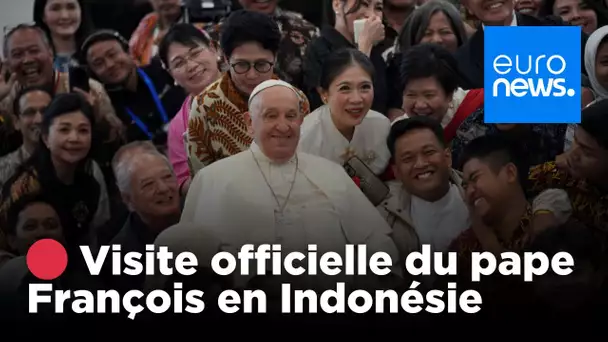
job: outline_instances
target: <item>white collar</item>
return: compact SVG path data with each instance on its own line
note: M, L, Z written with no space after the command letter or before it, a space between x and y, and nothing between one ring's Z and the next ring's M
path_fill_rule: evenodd
M287 162L282 164L278 164L277 162L273 161L268 157L266 156L258 144L254 142L250 145L250 150L254 153L255 157L258 161L264 162L269 164L278 166L285 165L293 163L295 163L296 159L296 154L290 158L291 159Z
M513 10L512 15L512 20L510 25L508 26L517 26L517 18L515 10ZM482 25L482 29L485 29L485 25L483 23Z

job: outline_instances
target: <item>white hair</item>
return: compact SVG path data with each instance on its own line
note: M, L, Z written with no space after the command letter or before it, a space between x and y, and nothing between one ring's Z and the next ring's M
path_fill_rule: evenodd
M135 141L120 148L115 155L112 161L112 167L116 180L117 187L121 193L126 194L130 193L130 187L133 170L134 165L140 160L139 157L144 156L150 156L162 159L167 165L173 174L175 175L172 165L166 156L158 151L156 147L149 141Z

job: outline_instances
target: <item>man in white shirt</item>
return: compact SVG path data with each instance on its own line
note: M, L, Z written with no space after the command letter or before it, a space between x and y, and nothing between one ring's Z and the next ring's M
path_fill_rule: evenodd
M397 249L389 236L390 228L341 166L325 159L304 153L296 153L303 118L302 105L303 100L289 83L277 80L268 80L256 87L250 96L246 121L254 142L250 149L215 163L199 171L193 180L186 201L181 222L204 223L205 229L219 238L223 249L235 255L244 244L281 244L283 256L294 251L307 252L309 244L317 245L318 256L330 251L343 255L346 244L367 245L367 255L380 251L388 253L394 262L398 261ZM349 283L352 278L339 276L316 280L303 276L294 280L313 289L327 286L334 287L335 282L342 281ZM252 276L235 276L235 286L245 286ZM256 264L252 264L250 274L254 274Z
M388 143L394 163L394 173L397 179L389 182L390 194L378 208L382 215L392 227L394 240L403 260L410 252L420 250L423 244L431 245L434 251L445 251L453 239L470 226L469 213L463 198L462 179L459 173L451 168L452 163L450 149L445 145L443 129L439 123L427 117L418 116L397 121L392 125Z

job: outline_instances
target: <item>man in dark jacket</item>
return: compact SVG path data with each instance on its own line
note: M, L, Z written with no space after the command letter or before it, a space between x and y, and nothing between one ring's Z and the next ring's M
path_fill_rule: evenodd
M460 47L456 54L459 65L459 70L461 78L461 87L467 89L484 88L484 28L486 25L491 26L556 26L567 25L557 17L538 18L515 12L514 7L514 0L499 0L495 1L481 0L462 0L463 5L480 20L482 24L468 42ZM583 60L585 44L588 38L586 34L582 33L581 46L581 60ZM517 44L517 42L504 42L507 44ZM583 74L585 73L583 64Z

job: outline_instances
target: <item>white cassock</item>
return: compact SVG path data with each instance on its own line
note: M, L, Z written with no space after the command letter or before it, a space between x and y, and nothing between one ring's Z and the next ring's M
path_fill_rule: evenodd
M340 165L319 157L300 152L288 162L280 165L270 161L255 143L250 149L217 162L199 171L193 180L188 193L181 221L197 223L221 240L222 249L236 255L243 244L281 244L283 256L292 251L307 252L309 244L317 244L319 258L324 252L333 251L343 255L345 244L366 244L368 257L379 251L387 252L395 263L398 259L397 249L389 235L392 231L385 221ZM253 276L235 277L236 285L243 285ZM283 211L279 213L279 203L284 204L293 183L293 188Z
M300 151L325 158L342 165L355 154L360 159L377 175L384 172L390 160L390 153L386 142L391 127L390 120L380 113L370 110L359 125L355 129L352 140L348 141L336 127L332 120L329 106L325 105L306 116L302 125L299 146Z

